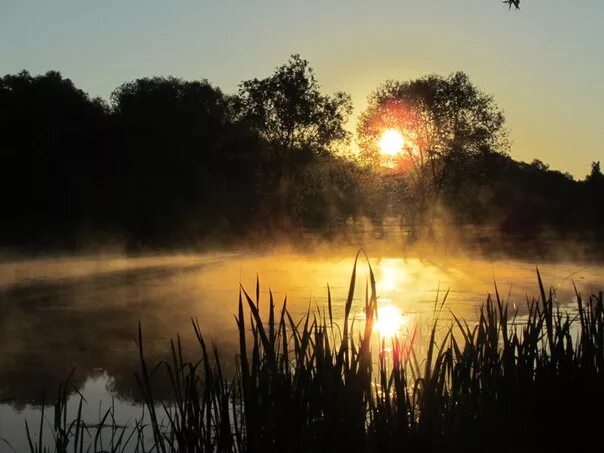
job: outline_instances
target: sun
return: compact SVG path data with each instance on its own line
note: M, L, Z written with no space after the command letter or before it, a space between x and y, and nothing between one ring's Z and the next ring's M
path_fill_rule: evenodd
M404 137L398 130L394 129L386 129L382 134L380 138L378 143L380 151L383 154L390 157L396 156L402 149L405 143Z

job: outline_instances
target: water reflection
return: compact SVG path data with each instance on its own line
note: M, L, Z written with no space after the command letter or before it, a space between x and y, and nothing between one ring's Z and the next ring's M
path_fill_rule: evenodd
M391 305L379 305L377 313L377 319L374 325L375 331L379 334L380 338L387 339L392 339L396 336L400 337L408 333L406 329L409 318L405 316L401 308Z

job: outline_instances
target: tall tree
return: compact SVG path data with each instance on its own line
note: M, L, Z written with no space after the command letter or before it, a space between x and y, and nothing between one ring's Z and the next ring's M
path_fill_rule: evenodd
M273 74L267 78L244 81L240 86L239 95L239 104L241 117L252 125L270 142L277 145L284 151L311 151L316 153L328 150L334 143L348 139L348 134L343 125L352 109L349 95L339 92L331 96L322 94L314 73L307 60L303 59L298 55L292 55L287 63L277 68Z
M507 132L504 127L505 119L492 97L482 92L472 84L468 76L462 72L457 72L446 77L431 75L410 81L387 81L369 96L369 107L361 115L358 127L358 137L362 155L368 162L379 163L382 158L379 147L380 139L386 130L396 130L405 138L402 152L396 156L395 163L402 169L406 169L418 203L415 209L424 210L436 203L447 178L462 170L464 161L471 156L494 150L503 151L507 150Z
M225 222L240 223L228 220L230 210L236 207L243 213L250 204L254 186L250 169L250 156L257 148L244 140L245 131L235 125L231 113L230 99L206 81L186 81L176 78L153 77L140 79L120 85L112 94L114 120L122 152L123 178L122 184L124 195L130 199L123 205L124 211L122 216L127 229L136 231L139 237L157 242L178 237L188 240L201 237ZM243 166L247 166L248 172L240 171Z
M101 100L93 99L56 71L49 71L43 75L32 76L26 70L16 75L7 75L0 78L0 204L4 207L0 222L0 230L4 239L12 237L13 242L28 241L33 237L44 243L60 242L66 231L72 232L81 222L94 221L98 214L93 207L100 193L97 187L93 187L88 183L98 175L98 164L101 159L100 146L104 138L100 131L107 115L107 108Z
M271 153L263 173L266 194L271 192L276 199L271 211L272 216L280 217L280 221L297 217L300 210L301 189L305 186L298 181L304 177L305 169L319 157L329 157L331 152L338 143L344 142L350 137L344 126L352 108L349 95L339 92L331 96L322 94L314 72L307 61L298 55L293 55L286 64L278 67L272 75L266 78L244 81L240 86L237 107L239 120L250 126L268 142Z

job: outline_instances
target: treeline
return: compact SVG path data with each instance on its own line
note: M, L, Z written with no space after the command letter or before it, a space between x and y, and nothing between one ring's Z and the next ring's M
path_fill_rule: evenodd
M359 214L357 169L353 163L325 151L323 143L310 143L291 151L288 144L267 139L250 117L244 117L241 97L229 97L205 81L189 82L174 78L146 78L123 84L114 91L109 104L100 99L93 99L56 71L38 77L25 72L0 78L0 176L2 208L0 235L3 244L61 247L77 247L93 242L121 241L132 247L183 245L210 238L215 239L246 234L255 231L269 232L305 224L318 224ZM309 72L304 62L298 61L296 71Z
M593 162L590 173L582 181L576 181L567 173L549 169L547 165L537 159L530 163L518 162L505 154L489 153L464 163L463 172L457 172L448 185L445 202L458 221L477 225L484 224L496 226L503 235L516 235L526 238L537 238L546 231L557 234L560 239L569 238L588 241L604 239L604 176L601 171L599 162Z
M140 79L118 86L108 102L92 98L55 70L35 77L27 72L0 77L0 245L13 247L74 248L116 241L132 249L189 245L312 230L323 235L364 218L378 225L386 218L396 218L415 227L437 221L433 206L446 206L457 223L493 224L503 231L538 232L544 225L564 230L602 233L604 180L597 163L585 181L576 182L569 176L550 170L542 163L525 164L512 161L501 145L504 119L490 98L477 91L462 72L446 78L431 76L410 83L386 84L376 91L358 129L361 153L350 153L350 135L344 127L353 108L347 94L323 95L308 62L295 55L268 78L244 81L236 95L227 95L207 82L155 77ZM379 128L392 127L402 130L412 147L401 151L399 162L382 162L374 147ZM426 141L419 135L418 118L439 132L439 143ZM404 106L405 115L391 116L393 102ZM388 111L389 124L375 120Z

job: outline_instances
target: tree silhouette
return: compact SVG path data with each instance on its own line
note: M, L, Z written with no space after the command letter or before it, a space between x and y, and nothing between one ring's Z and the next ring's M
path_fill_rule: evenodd
M591 170L590 174L586 176L586 182L589 182L602 184L604 181L604 175L601 170L600 163L600 161L594 161L591 165Z
M464 163L469 157L493 150L505 150L507 146L507 135L504 126L505 118L491 97L479 91L462 71L446 77L432 75L408 82L388 81L370 95L368 108L361 115L358 127L358 134L361 151L366 160L377 164L381 158L378 145L380 136L388 129L397 129L405 138L405 145L398 159L398 165L407 169L417 203L416 210L423 211L435 205L447 179L462 171Z
M314 73L308 62L297 55L293 55L286 64L278 67L272 75L264 79L255 79L246 81L241 84L236 104L239 120L257 131L260 136L270 144L271 155L268 161L270 165L263 167L264 193L272 193L277 197L271 209L271 216L285 219L298 218L303 210L301 204L308 194L304 194L304 189L313 185L301 183L300 178L308 177L308 181L316 180L309 172L309 165L317 158L328 158L335 144L348 140L348 133L344 127L345 122L352 110L350 96L344 93L337 93L332 96L322 94Z
M178 237L185 241L197 240L215 227L240 224L240 218L232 218L233 211L239 211L239 217L249 213L250 199L254 194L253 154L259 149L247 139L246 131L234 124L231 112L231 99L204 80L190 82L171 77L141 79L121 85L112 93L113 113L125 174L120 191L127 202L123 204L122 218L127 229L136 232L136 236L147 239L154 243L169 242ZM246 175L240 166L246 166L250 171ZM238 178L231 177L234 172L241 174Z
M322 95L314 73L308 62L297 55L292 55L287 63L277 68L274 74L264 79L256 79L245 81L240 85L239 96L239 106L241 118L258 130L268 141L279 146L283 151L311 151L317 153L328 150L334 143L348 139L348 134L343 125L352 109L349 95L339 92L332 96Z
M351 107L347 95L324 96L307 62L296 55L266 79L243 82L238 96L228 96L206 81L186 81L170 77L144 78L122 84L113 93L110 104L90 97L55 70L35 77L26 72L0 77L0 245L37 252L117 242L135 249L210 244L217 240L229 243L262 233L292 233L291 226L323 234L363 216L378 225L385 216L408 214L419 223L430 217L437 202L458 223L492 225L508 236L535 237L549 227L562 235L604 239L601 226L604 221L604 177L597 161L584 181L576 181L539 160L529 163L517 162L507 155L504 118L491 98L474 87L463 72L446 77L430 76L408 82L387 82L372 94L368 109L363 113L358 132L363 161L332 152L348 137L343 125ZM379 157L376 142L385 128L398 128L406 137L406 145L394 168L385 170L373 164Z
M5 241L19 243L36 238L44 243L51 243L67 232L72 234L80 225L99 222L99 213L95 205L103 188L89 183L98 175L98 163L101 157L102 130L108 107L98 99L92 100L57 71L50 71L43 75L33 76L24 71L16 75L7 75L0 79L0 194L3 212L0 224Z

